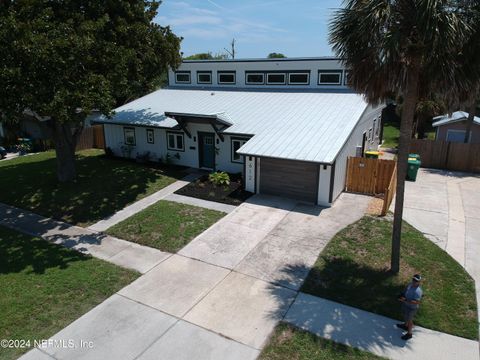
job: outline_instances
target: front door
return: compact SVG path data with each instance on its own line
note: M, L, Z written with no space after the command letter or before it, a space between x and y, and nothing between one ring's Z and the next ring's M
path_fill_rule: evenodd
M200 168L204 168L215 169L215 137L213 133L198 133L199 141L199 162Z

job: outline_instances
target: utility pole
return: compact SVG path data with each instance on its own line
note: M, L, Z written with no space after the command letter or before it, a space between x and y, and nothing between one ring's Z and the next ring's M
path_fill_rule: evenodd
M225 49L227 48L224 48L226 52L230 55L232 59L235 59L235 40L233 37L231 44L231 50Z

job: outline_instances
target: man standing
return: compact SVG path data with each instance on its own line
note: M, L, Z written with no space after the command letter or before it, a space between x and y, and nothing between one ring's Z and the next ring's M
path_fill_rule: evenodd
M405 290L399 298L402 303L402 310L404 317L404 324L397 324L397 327L407 331L407 333L401 337L404 340L408 340L412 338L413 319L415 315L418 310L421 298L422 298L423 292L420 286L420 283L422 279L420 275L417 274L412 277L412 282L408 284Z

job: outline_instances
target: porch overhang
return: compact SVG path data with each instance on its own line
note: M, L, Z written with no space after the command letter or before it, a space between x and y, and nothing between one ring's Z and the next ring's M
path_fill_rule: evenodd
M223 142L224 138L222 132L222 131L234 124L225 113L207 114L199 114L187 113L171 112L165 111L165 116L176 120L182 130L186 133L189 138L191 138L191 134L187 126L188 123L205 124L210 124L215 132Z

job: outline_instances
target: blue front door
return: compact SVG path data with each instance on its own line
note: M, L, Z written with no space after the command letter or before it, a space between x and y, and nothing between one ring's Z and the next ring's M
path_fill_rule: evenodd
M199 153L200 167L205 168L214 169L215 165L215 143L214 145L215 138L213 133L199 133Z

